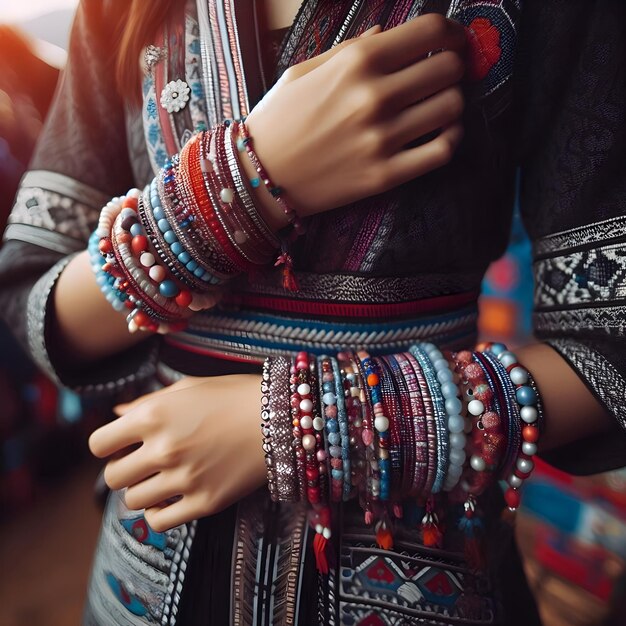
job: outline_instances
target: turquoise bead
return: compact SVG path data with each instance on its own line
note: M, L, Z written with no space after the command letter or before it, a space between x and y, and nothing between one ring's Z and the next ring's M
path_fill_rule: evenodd
M523 406L527 406L535 404L537 401L537 395L533 388L526 386L522 386L516 389L516 398L518 403Z
M490 347L490 351L496 356L498 356L503 352L507 351L507 348L504 344L500 343L495 343Z
M338 421L332 418L327 420L326 424L327 432L330 433L338 433L339 429L338 425Z
M205 271L203 268L198 266L193 272L195 276L199 278L203 278Z
M185 264L188 263L191 259L191 257L188 252L185 251L178 255L178 259L181 263Z
M444 396L444 397L448 398L455 397L458 392L458 387L451 381L446 381L441 386L441 390Z
M328 392L324 393L322 399L324 404L329 405L335 405L337 400L335 394Z
M158 221L166 218L166 216L162 208L160 207L155 207L153 211L154 218ZM153 201L153 206L155 203L153 199Z
M334 445L335 446L340 444L341 440L341 436L339 433L333 432L334 433L329 433L327 438L330 445Z
M169 223L166 219L162 219L158 220L157 225L159 229L162 233L164 233L170 230L171 230Z
M195 271L198 267L198 265L196 261L192 260L186 264L186 268L191 272Z
M161 294L165 297L170 298L177 296L179 292L178 288L174 282L170 280L165 280L159 284L159 290Z
M175 231L169 230L164 233L164 238L169 245L173 244L178 241Z
M171 249L174 254L178 256L184 252L184 248L180 242L177 241L171 244Z
M143 234L143 230L141 225L139 223L135 223L131 226L130 231L131 235L135 236Z

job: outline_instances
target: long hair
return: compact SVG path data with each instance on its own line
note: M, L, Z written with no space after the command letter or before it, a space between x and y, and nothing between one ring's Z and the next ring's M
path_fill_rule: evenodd
M116 71L116 77L118 88L121 94L131 94L133 101L140 98L139 87L141 83L140 56L142 50L153 38L175 4L184 0L127 0L115 3L119 7L118 20Z

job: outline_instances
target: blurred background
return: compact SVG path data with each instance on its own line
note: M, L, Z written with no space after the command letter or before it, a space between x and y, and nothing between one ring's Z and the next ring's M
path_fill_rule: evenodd
M110 415L106 407L89 405L67 391L57 389L34 368L14 342L8 330L0 325L0 566L0 626L78 626L87 578L100 520L100 508L93 490L100 465L89 457L86 445L87 434ZM523 506L517 517L517 533L526 568L546 626L626 626L626 470L580 479L559 472L541 463L525 487ZM0 232L3 228L19 181L26 168L65 60L68 35L76 0L0 0ZM514 344L527 338L531 331L532 285L529 244L520 221L515 218L509 250L487 273L481 305L481 330L484 336Z

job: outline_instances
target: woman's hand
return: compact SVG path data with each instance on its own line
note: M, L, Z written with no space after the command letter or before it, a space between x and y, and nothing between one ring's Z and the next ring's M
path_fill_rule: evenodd
M127 488L124 498L130 509L145 509L145 519L155 531L160 532L197 518L218 512L262 485L265 480L265 467L260 428L260 377L253 375L233 375L229 376L183 380L168 388L148 395L122 408L123 416L92 433L88 444L93 454L101 458L116 455L105 467L105 481L111 489Z
M462 136L463 99L459 83L464 73L462 54L465 44L465 32L462 26L439 15L428 14L385 32L375 32L348 42L345 46L288 70L283 78L251 113L247 121L256 150L275 183L285 189L288 198L301 216L322 212L390 189L441 166L450 160ZM437 137L419 146L407 148L414 140L441 129ZM430 51L445 50L430 56Z

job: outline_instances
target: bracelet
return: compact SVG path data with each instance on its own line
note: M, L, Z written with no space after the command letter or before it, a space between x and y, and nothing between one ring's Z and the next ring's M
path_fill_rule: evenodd
M281 207L289 222L293 227L296 234L303 234L304 228L293 208L289 206L284 197L282 188L274 185L253 148L253 140L243 119L239 124L240 136L237 142L237 147L240 152L246 151L254 168L259 176L249 181L253 188L258 188L261 182L266 186L270 193L277 201Z

